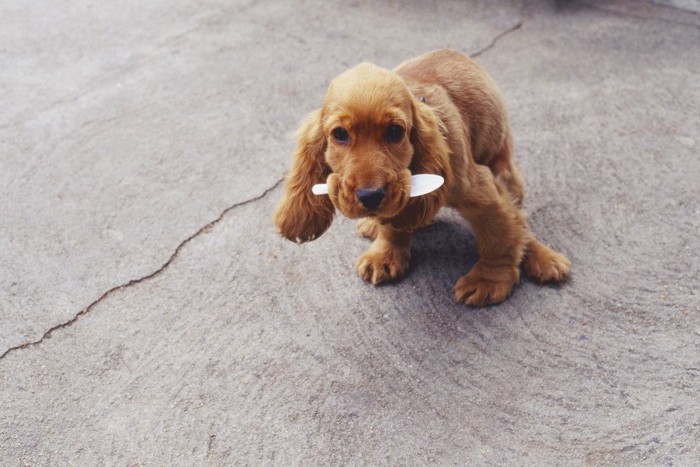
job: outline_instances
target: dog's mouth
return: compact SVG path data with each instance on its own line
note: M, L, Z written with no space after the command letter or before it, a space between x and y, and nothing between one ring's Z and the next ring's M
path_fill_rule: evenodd
M342 177L335 173L330 175L327 180L329 197L336 208L345 216L349 218L374 217L381 219L387 219L395 216L408 204L411 185L411 174L409 170L402 170L398 175L388 178L384 182L363 184L355 182L352 177Z

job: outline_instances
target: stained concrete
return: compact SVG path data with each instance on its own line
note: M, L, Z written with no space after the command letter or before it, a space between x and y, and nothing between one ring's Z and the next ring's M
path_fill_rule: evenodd
M700 79L700 17L694 13L641 2L346 2L124 2L112 5L78 0L65 4L44 1L0 4L0 191L3 204L0 237L0 465L206 464L331 465L345 464L688 465L700 463L700 241ZM518 158L527 182L526 208L533 228L544 241L570 255L574 276L560 288L523 282L505 304L480 310L452 303L452 285L475 262L476 248L468 225L446 209L436 224L416 234L411 272L404 280L381 288L364 284L352 268L367 243L355 235L353 222L339 218L319 240L299 247L278 238L270 221L294 143L287 135L318 104L331 77L364 59L390 68L416 54L446 46L473 55L494 75L508 102Z

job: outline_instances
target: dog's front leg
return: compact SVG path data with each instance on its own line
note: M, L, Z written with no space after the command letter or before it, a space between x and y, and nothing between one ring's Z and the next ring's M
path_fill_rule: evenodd
M461 277L455 285L455 301L479 306L498 303L506 299L520 279L519 267L525 248L531 236L523 213L516 206L505 188L499 185L485 166L474 166L470 182L463 191L462 196L455 206L471 225L475 235L480 259L468 274Z
M371 219L363 219L359 228L361 234L374 239L369 249L359 257L356 264L359 275L365 280L375 285L403 277L408 268L410 257L410 247L411 233L398 231L389 225L380 223Z

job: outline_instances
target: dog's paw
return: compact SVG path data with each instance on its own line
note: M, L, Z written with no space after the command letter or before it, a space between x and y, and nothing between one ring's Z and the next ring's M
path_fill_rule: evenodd
M547 247L538 241L536 239L528 245L528 250L523 260L523 265L524 271L527 277L539 283L550 282L562 282L568 277L571 263L567 257Z
M519 280L519 273L517 268L513 267L497 267L487 266L480 262L478 262L469 273L461 277L457 282L454 289L456 302L460 303L464 303L475 306L482 306L500 303L504 301L510 294L514 286Z
M408 269L410 254L407 250L400 248L390 248L392 249L375 250L371 249L362 254L358 259L357 264L357 270L359 275L366 281L375 285L403 277Z
M357 231L360 236L366 238L373 240L377 238L378 235L379 225L377 221L371 218L362 218L357 224Z

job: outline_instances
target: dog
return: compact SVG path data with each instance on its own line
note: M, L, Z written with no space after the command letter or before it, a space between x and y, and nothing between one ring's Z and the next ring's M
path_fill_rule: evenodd
M358 258L356 268L362 278L374 285L402 278L409 268L411 232L430 223L440 208L446 205L455 209L472 225L480 260L454 286L456 302L479 306L504 302L519 281L521 266L526 276L539 283L564 281L570 273L570 262L566 256L549 248L536 239L528 226L522 207L524 194L522 174L513 159L513 144L505 104L497 85L483 68L467 56L451 50L438 50L404 62L392 71L369 63L362 63L336 77L330 84L320 109L309 114L299 129L292 167L286 179L283 198L275 211L275 222L281 236L298 243L316 239L328 229L337 210L348 218L359 218L358 232L373 241L369 249ZM424 196L409 198L411 177L416 174L439 174L445 183L438 189ZM328 196L312 195L312 185L324 182L328 185Z

